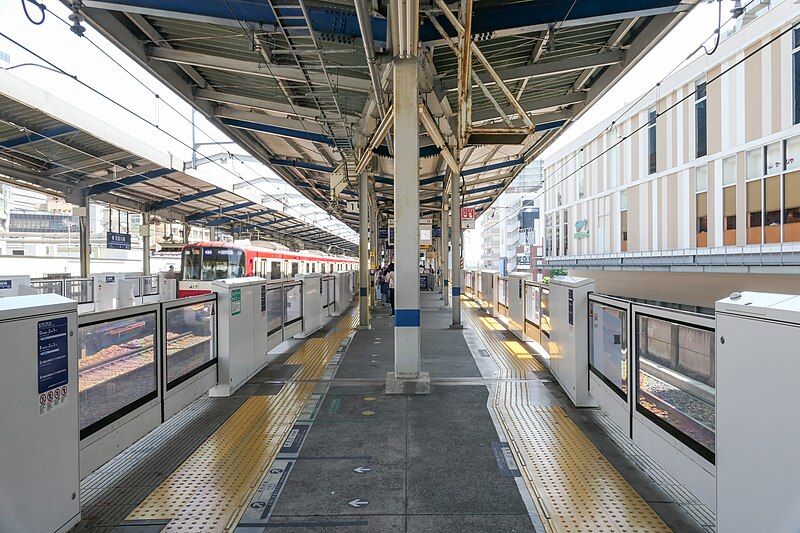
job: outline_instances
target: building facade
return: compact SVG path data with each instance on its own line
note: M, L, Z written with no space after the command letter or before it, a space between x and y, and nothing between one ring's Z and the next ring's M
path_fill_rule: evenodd
M482 246L481 267L506 273L530 270L531 264L530 260L531 252L541 240L540 212L536 197L541 189L543 174L543 160L535 160L528 165L495 202L481 217L481 242Z
M800 28L794 27L800 19L800 11L794 1L755 2L752 10L739 20L737 30L723 39L714 55L702 55L663 81L658 87L545 162L545 263L551 267L618 267L631 257L647 254L649 267L670 270L695 266L704 255L723 256L716 266L762 266L767 254L780 254L779 267L794 250L800 251Z

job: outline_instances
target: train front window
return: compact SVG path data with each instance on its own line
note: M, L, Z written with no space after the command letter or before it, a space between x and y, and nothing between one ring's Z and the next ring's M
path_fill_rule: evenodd
M183 278L189 280L211 281L245 276L245 256L241 250L222 248L208 248L195 247L184 250L183 261Z
M184 279L191 280L199 280L202 266L201 248L197 247L184 249L183 258L182 275Z

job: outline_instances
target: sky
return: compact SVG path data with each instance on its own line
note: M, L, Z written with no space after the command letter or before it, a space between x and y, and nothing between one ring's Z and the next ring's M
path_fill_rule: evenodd
M74 105L150 142L184 161L191 159L191 149L184 144L191 144L191 107L142 69L98 33L87 27L86 35L133 75L128 74L99 51L86 39L80 38L71 32L68 25L47 12L43 25L33 25L23 14L20 1L0 1L0 32L14 40L113 99L109 102L68 77L37 66L25 65L13 69L14 74L38 85L43 86ZM613 87L559 137L542 155L546 158L649 90L668 73L687 63L686 58L706 39L711 37L717 23L717 4L702 2ZM0 51L10 54L10 65L43 62L0 35ZM197 114L197 142L222 142L230 140L206 120ZM478 225L477 229L465 231L465 259L468 264L476 264L481 250ZM273 172L262 164L235 165L248 179ZM43 0L47 7L66 21L70 11L58 0ZM217 179L229 180L232 185L240 179L219 167L207 165L206 172L214 172ZM723 20L728 18L734 0L723 0ZM222 151L223 146L211 144L203 150L208 155ZM254 196L262 196L270 191L262 190L251 191ZM38 10L32 7L31 16L38 20ZM171 138L165 130L183 142Z

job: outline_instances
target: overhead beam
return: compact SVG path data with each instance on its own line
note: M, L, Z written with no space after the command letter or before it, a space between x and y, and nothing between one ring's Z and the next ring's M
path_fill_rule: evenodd
M256 205L256 203L252 201L247 201L245 202L215 209L205 211L187 216L185 221L189 222L196 221L211 217L215 215L228 213L240 209Z
M537 99L526 102L521 102L522 107L526 112L531 113L548 109L585 103L587 98L585 92L571 92L564 95L560 96ZM495 119L499 119L496 112L492 109L484 109L486 110L473 111L473 123L477 123ZM504 112L509 115L513 115L515 111L511 106L504 107ZM533 116L537 123L541 122L540 116ZM551 121L548 118L544 121Z
M151 203L148 210L155 211L163 209L184 203L207 198L227 191L221 188L216 187L205 191L201 191L181 196L177 198L158 201Z
M165 176L178 171L170 168L160 168L154 170L138 173L115 180L94 185L88 188L87 195L92 196L110 192L126 186L143 182L152 179Z
M21 146L43 140L54 138L78 131L75 127L65 124L60 125L37 132L25 127L25 130L29 133L4 141L0 142L0 147L5 148L12 148Z
M156 2L149 0L83 0L83 4L89 7L160 17L209 23L240 28L242 24L254 29L274 29L276 21L275 16L268 2L241 0L213 0L193 1L171 0ZM346 39L361 38L355 10L343 8L337 9L310 5L305 8L314 31L321 34L341 36ZM380 45L385 45L386 29L386 19L379 17L371 17L373 40Z
M476 36L484 36L496 38L530 32L547 30L550 24L558 22L560 28L590 24L688 11L692 6L680 0L646 0L583 1L567 0L528 0L517 2L491 2L485 7L478 4L474 10L472 34ZM420 40L427 46L440 44L443 40L431 23L426 20L420 26ZM444 15L438 15L437 19L451 37L457 37L456 30L450 25Z
M258 110L269 113L277 114L281 116L292 115L304 118L315 119L319 118L322 114L319 110L311 108L266 100L244 96L207 89L195 89L195 97L199 99L229 105L239 106Z
M220 117L220 121L225 125L235 128L247 130L259 133L310 141L317 142L331 146L335 146L333 139L321 134L279 126L270 125L256 122L230 118Z
M580 57L503 69L497 70L497 75L507 83L528 78L537 78L587 69L624 63L626 56L626 51L618 50ZM458 81L454 78L443 80L442 84L445 90L453 90L457 88ZM486 71L478 75L482 82L488 84L494 83L493 77Z
M178 50L154 46L147 46L148 59L207 68L242 74L246 74L275 79L303 83L307 83L306 76L314 83L328 84L328 80L326 74L313 72L304 74L300 69L293 67L269 65L255 61L242 60L183 50ZM335 76L335 84L337 88L360 92L368 92L370 88L370 80L346 76Z

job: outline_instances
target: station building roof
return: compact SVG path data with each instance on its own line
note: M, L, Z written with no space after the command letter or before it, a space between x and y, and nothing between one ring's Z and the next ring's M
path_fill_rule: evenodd
M320 206L354 225L357 215L343 212L344 202L355 198L353 185L333 199L330 193L330 176L333 170L360 157L379 125L388 101L378 102L373 92L364 38L371 43L383 93L391 90L391 50L387 42L387 1L363 2L369 8L363 36L353 0L209 0L197 3L178 0L83 0L81 10L87 21L149 71L183 97L254 156L273 169ZM534 122L536 129L514 144L484 144L477 137L463 156L463 205L485 210L519 173L666 34L700 0L521 0L517 1L475 0L472 33L476 44ZM456 127L458 60L447 41L458 34L436 1L421 2L420 59L422 99L449 145ZM522 121L481 63L473 62L473 70L483 86L476 81L472 90L472 123L481 126L504 126ZM425 135L421 140L420 197L422 210L440 210L447 177L445 161L434 141ZM371 168L378 202L388 214L392 208L392 148L384 142L374 148L375 158ZM459 2L445 1L457 11Z
M92 199L134 211L147 211L164 218L203 226L218 227L232 232L276 241L296 247L354 252L354 244L338 235L234 191L234 186L183 169L183 162L53 96L6 71L0 69L0 178L11 183L64 197L67 201L78 204L87 193Z

